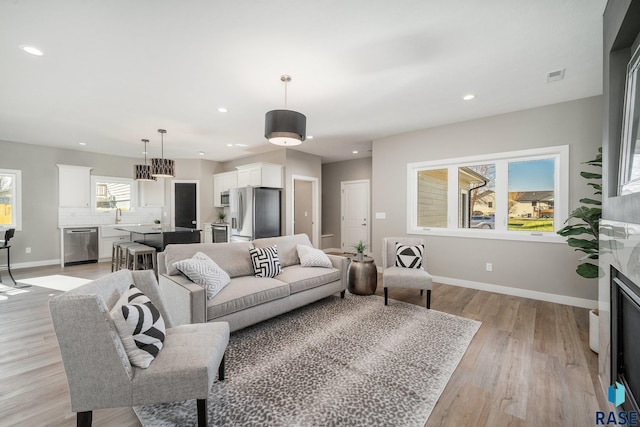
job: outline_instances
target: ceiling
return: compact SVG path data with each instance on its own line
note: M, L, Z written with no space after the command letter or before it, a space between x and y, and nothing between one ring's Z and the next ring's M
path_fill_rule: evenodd
M323 163L370 156L371 140L414 130L602 94L602 17L606 0L393 0L320 0L316 1L282 0L171 1L167 0L67 0L45 1L0 1L0 140L142 158L143 138L150 139L149 155L160 156L160 128L166 129L164 155L171 158L203 158L221 162L278 148L264 139L264 113L284 107L284 87L280 75L291 74L287 107L307 115L307 134L315 136L295 149L323 157ZM21 51L20 45L33 45L45 52L40 58ZM547 72L565 69L564 80L547 83ZM468 92L477 95L473 101L461 100ZM229 109L227 113L217 112L219 106Z

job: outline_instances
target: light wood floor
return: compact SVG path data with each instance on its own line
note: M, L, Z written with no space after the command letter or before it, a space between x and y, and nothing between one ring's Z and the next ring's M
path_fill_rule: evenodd
M595 410L609 410L597 380L597 356L588 349L588 311L584 309L450 286L434 284L432 309L479 320L483 323L429 418L426 426L587 426L595 424ZM66 379L48 309L48 300L61 292L32 286L21 293L0 293L8 298L0 302L0 426L75 426L75 415L71 412ZM47 275L57 274L94 279L111 271L108 262L63 268L55 266L12 271L17 280ZM131 408L98 410L94 412L94 426L141 426ZM425 299L417 291L393 289L389 292L391 298L425 306ZM6 284L9 279L3 270L2 277ZM381 281L376 294L382 295Z

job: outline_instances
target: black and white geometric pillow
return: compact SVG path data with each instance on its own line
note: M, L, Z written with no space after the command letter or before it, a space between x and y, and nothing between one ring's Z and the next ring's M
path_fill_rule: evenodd
M396 243L396 259L395 266L400 267L406 268L423 269L423 262L422 264L424 249L424 245L404 245L400 243Z
M160 313L147 296L132 284L128 291L124 293L111 311L116 328L132 365L146 369L162 349L166 333L165 323Z
M283 272L278 258L277 245L271 247L259 248L254 248L249 250L253 266L255 277L267 277L272 278Z
M176 268L188 277L193 282L205 288L207 295L207 299L213 299L224 287L230 283L231 279L229 275L221 268L208 256L202 252L198 252L190 259L182 260L173 264Z

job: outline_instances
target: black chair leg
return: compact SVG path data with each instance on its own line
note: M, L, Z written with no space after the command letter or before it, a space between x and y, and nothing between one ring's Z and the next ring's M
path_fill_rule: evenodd
M344 291L341 291L340 295L343 300L345 298L346 290L342 290Z
M10 249L11 248L7 247L7 270L15 288L24 288L29 287L32 285L24 284L18 284L14 278L12 274L10 266L11 262L10 261ZM1 284L1 279L0 282Z
M85 412L78 412L77 415L77 427L91 427L92 423L92 411L87 411Z
M208 403L207 399L197 399L197 409L198 427L207 427L208 423L207 410L207 403Z
M429 309L430 309L431 301L431 290L427 290L426 308Z
M218 380L220 381L224 381L225 377L225 361L226 353L223 357L219 366L218 375Z
M422 296L424 292L424 291L422 288L420 291L420 295Z
M388 288L385 287L384 290L384 302L385 306L388 305Z

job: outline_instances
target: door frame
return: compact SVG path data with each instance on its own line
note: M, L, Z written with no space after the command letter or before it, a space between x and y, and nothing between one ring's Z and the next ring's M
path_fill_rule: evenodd
M291 201L289 221L291 233L293 234L295 227L294 228L295 212L295 180L307 181L312 183L312 236L310 236L311 242L315 248L319 248L319 210L320 206L319 201L319 190L318 192L319 181L317 177L304 176L300 175L291 175Z
M201 222L200 217L201 206L200 201L200 180L171 180L171 200L170 204L171 216L170 214L171 222L171 226L174 227L175 225L175 183L196 183L196 229L201 229L200 226Z
M366 183L367 185L368 218L367 225L366 234L368 239L367 243L368 247L368 251L365 251L365 253L371 253L372 246L371 241L371 185L369 179L364 179L360 180L341 181L340 186L341 184L340 198L341 196L341 207L340 212L341 218L340 222L341 226L340 245L340 250L345 251L343 245L345 233L345 205L344 194L345 184L357 184Z

